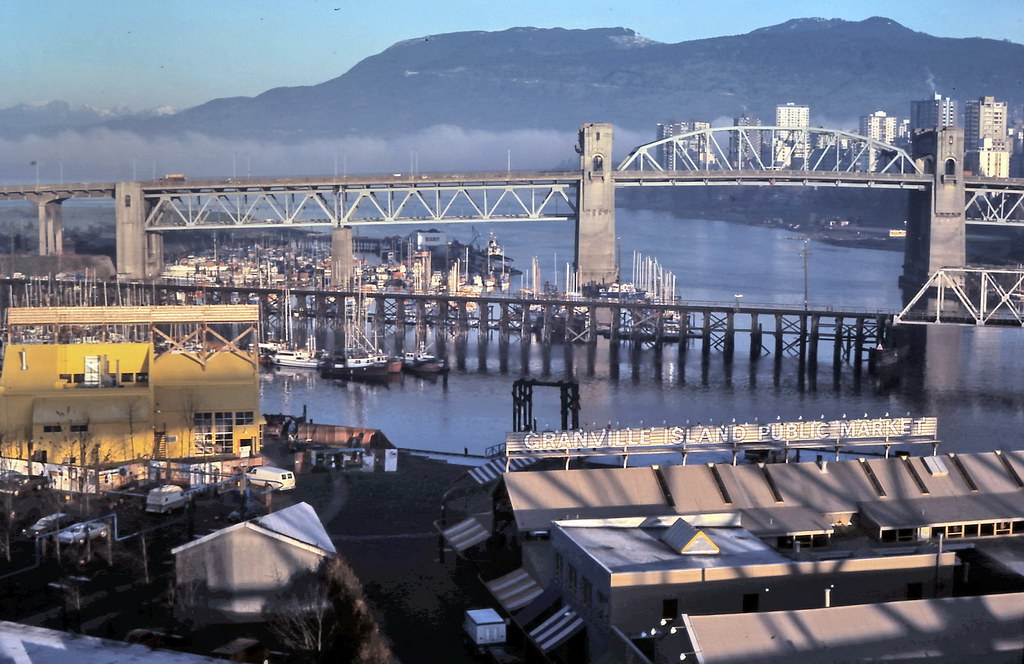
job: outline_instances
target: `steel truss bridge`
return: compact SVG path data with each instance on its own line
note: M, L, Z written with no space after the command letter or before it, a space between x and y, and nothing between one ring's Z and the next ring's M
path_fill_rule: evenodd
M981 326L1003 326L1024 327L1024 268L948 267L934 272L895 319L895 323L912 324L932 324L936 323Z
M580 171L548 172L506 172L459 174L412 174L303 178L164 179L137 183L147 207L143 229L155 232L191 229L273 228L384 224L537 221L575 221L583 176ZM617 187L682 186L783 186L927 190L935 178L903 149L840 129L765 127L714 127L682 134L636 147L611 173ZM1024 180L966 176L964 212L968 224L1024 226ZM0 199L29 199L41 204L73 198L116 198L116 183L79 184L0 187Z

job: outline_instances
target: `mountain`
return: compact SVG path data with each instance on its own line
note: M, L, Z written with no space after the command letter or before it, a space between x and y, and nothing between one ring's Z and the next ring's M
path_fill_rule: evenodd
M810 105L814 124L853 127L858 116L880 109L901 116L908 116L910 100L929 98L934 91L963 100L991 94L1017 108L1024 102L1024 45L979 38L961 39L940 38L913 31L885 17L855 22L832 19L800 19L738 35L669 44L649 40L626 28L580 30L516 28L498 32L465 32L428 36L402 42L362 61L341 76L313 86L275 88L256 96L217 99L169 116L116 118L102 124L147 135L192 132L232 138L275 138L283 140L354 135L401 136L438 124L485 130L544 129L570 131L585 121L609 121L628 129L652 133L655 123L673 119L718 120L749 112L771 123L776 104L792 101Z
M123 107L101 109L89 106L73 106L63 101L54 101L44 104L22 104L0 109L0 138L14 138L30 134L47 134L63 130L71 130L92 127L117 118L130 116L136 118L169 114L174 112L168 106L143 113L134 113Z

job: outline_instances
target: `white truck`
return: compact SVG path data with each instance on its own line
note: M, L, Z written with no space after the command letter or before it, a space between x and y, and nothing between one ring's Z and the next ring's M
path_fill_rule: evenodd
M172 485L164 485L153 489L147 494L145 512L165 514L184 507L188 501L188 497L180 486Z

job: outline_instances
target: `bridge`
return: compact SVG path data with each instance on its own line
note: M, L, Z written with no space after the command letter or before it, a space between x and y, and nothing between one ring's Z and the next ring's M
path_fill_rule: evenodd
M912 153L850 132L831 129L770 126L708 128L636 147L617 167L612 167L613 131L611 124L589 123L579 130L580 169L574 171L372 175L347 177L190 179L176 176L150 181L0 187L0 200L27 199L39 206L39 254L50 255L61 252L61 203L71 198L106 198L114 200L117 235L117 267L121 276L152 279L162 271L163 234L180 230L319 226L332 228L332 284L347 288L352 270L351 227L358 225L402 223L440 224L465 222L568 221L575 223L576 261L579 283L615 281L615 191L620 188L711 186L797 186L819 188L897 189L910 192L904 284L907 300L940 269L966 265L966 228L970 225L1024 226L1024 179L1002 179L968 175L964 171L963 129L929 130L916 135Z

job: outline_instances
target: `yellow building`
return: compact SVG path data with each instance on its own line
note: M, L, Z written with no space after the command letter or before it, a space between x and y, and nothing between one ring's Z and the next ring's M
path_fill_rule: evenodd
M205 306L33 308L8 309L9 336L0 381L0 457L74 466L110 465L137 459L196 458L247 456L260 450L257 337L258 307L254 305L213 305Z

